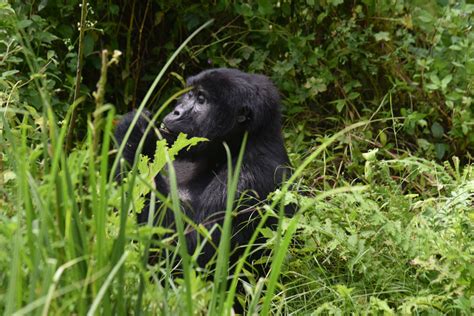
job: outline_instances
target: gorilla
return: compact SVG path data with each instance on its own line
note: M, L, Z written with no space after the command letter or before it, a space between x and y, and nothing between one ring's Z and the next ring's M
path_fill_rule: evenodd
M253 234L260 217L254 206L266 197L290 174L290 164L281 133L281 120L279 92L267 76L245 73L235 69L220 68L207 70L187 79L187 86L191 89L179 99L174 109L164 118L160 127L154 126L149 133L145 134L150 121L147 112L141 115L133 129L123 152L123 158L129 165L133 165L140 139L145 138L141 153L153 158L159 134L166 139L168 144L172 144L180 133L184 133L191 137L203 137L209 139L187 150L182 150L173 163L175 169L181 205L186 216L197 224L203 224L208 230L217 223L222 225L226 207L228 167L227 157L224 142L229 147L234 167L246 132L248 136L237 186L236 201L241 200L232 220L233 234L231 241L231 264L236 262ZM204 267L216 253L216 248L219 243L220 233L219 229L214 229L211 237L213 242L206 241L197 259L199 266ZM116 128L115 135L118 144L122 143L128 128L136 113L131 112L123 116ZM165 196L169 194L169 183L164 170L155 178L155 184L158 191ZM189 252L193 254L199 244L200 235L196 231L185 234ZM174 223L172 210L163 210L167 213L161 217L161 225L172 228ZM137 217L139 223L146 223L148 219L148 205ZM248 261L250 263L262 256L262 251L254 251ZM267 227L276 223L276 219L272 218L266 222Z

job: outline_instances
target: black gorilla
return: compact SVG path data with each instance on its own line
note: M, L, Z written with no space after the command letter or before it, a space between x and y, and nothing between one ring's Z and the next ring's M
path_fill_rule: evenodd
M247 244L254 231L256 223L250 219L257 216L248 207L265 198L289 175L289 162L281 134L280 100L278 91L266 76L246 73L233 69L211 69L189 78L186 83L193 89L181 97L173 111L164 118L160 132L170 145L180 132L185 133L190 137L197 136L206 138L210 141L200 143L187 151L183 150L174 161L181 203L187 216L196 223L205 225L208 229L217 223L222 223L226 206L227 190L226 186L228 173L226 152L223 143L228 145L235 165L245 132L248 132L248 139L243 159L237 190L238 198L245 194L247 205L241 205L233 219L233 235L231 248L234 252L231 261L235 262L241 253L238 246ZM149 119L141 116L134 128L123 153L123 158L131 165L134 159L138 144L149 123ZM212 235L213 242L207 242L198 258L199 265L203 268L216 252L213 245L218 245L220 234L218 228ZM135 113L131 112L125 115L116 128L115 137L120 145ZM152 130L147 136L141 153L153 157L158 136ZM170 193L166 177L161 174L155 180L158 191L164 195ZM200 237L195 231L186 235L188 247L191 253L195 250ZM172 212L168 210L165 216L163 225L172 227L174 222ZM138 222L146 222L148 218L148 208L138 215ZM249 261L256 259L262 253L257 251ZM267 225L274 223L275 219L268 221Z

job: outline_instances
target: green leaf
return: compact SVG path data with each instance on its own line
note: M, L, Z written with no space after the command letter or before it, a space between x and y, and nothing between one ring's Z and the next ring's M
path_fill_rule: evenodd
M38 6L38 11L40 11L44 9L48 4L48 0L41 0Z
M227 60L228 63L230 67L237 68L241 62L243 60L240 58L231 58Z
M358 92L353 91L349 93L347 97L349 100L353 100L359 97L360 95L360 93Z
M341 99L340 100L336 100L336 108L339 114L341 112L344 107L346 103L345 100Z
M451 74L447 75L446 77L442 79L441 83L442 89L446 89L448 84L452 81L452 77L453 78Z
M11 76L19 72L18 70L10 70L8 71L4 71L0 77L1 79L2 77L2 79L7 77L10 76Z
M110 4L108 9L110 13L110 14L114 15L118 15L120 8L118 5L114 4ZM155 14L155 22L156 22L156 18L157 14L161 13L162 12L157 12L159 13ZM158 24L154 24L156 25Z
M362 153L363 158L367 161L375 161L376 159L376 154L377 154L379 150L377 147L376 149L370 150L366 153Z
M343 0L330 0L327 2L331 4L335 7L343 3L345 1Z
M6 183L12 180L15 180L17 178L15 173L12 171L5 171L2 176L3 176L3 182Z
M200 137L194 137L189 139L187 138L187 134L181 133L180 133L177 139L171 147L169 151L170 155L172 155L172 159L174 159L174 156L181 150L186 148L187 149L191 148L191 147L196 145L200 142L204 142L209 140L208 139Z
M317 24L320 24L328 15L328 14L325 10L324 12L320 13L317 18Z
M384 315L395 315L394 311L390 308L386 301L380 299L375 297L376 296L371 296L370 299L370 306L376 307L378 311L381 311L386 312L382 314Z
M258 3L258 12L265 16L266 15L271 15L273 12L273 8L271 0L259 0Z
M426 83L426 88L427 88L431 90L435 90L439 89L439 86L435 84L431 83L427 84Z
M347 298L351 296L351 294L354 290L354 288L348 288L346 285L342 284L337 284L335 287L336 290L338 294L342 297Z
M92 35L90 34L86 34L84 37L83 45L84 47L84 56L86 56L86 57L90 54L91 54L94 48L94 40Z
M141 175L147 177L151 182L166 164L166 156L165 151L168 151L169 158L172 162L179 152L184 149L188 149L193 146L203 141L208 141L204 138L195 137L188 139L186 134L180 133L177 139L169 149L166 145L166 140L161 140L157 141L157 143L153 162L149 163L146 156L141 156L141 158L138 167Z
M22 20L17 23L17 27L18 29L22 29L27 27L31 25L33 22L31 20L25 19L27 20Z
M151 163L150 160L147 156L141 155L137 167L140 176L145 179L147 183L153 183L154 179L167 163L166 154L167 150L170 161L174 161L175 157L181 150L190 148L203 141L208 141L204 138L195 137L188 139L186 134L180 133L177 139L169 149L165 140L157 140L156 149L154 154L154 158ZM150 192L149 186L142 183L140 183L134 187L133 196L134 209L139 213L144 206L144 201L143 197Z
M430 80L434 83L433 84L439 87L441 87L441 82L437 75L434 73L433 73L429 76Z
M446 152L447 148L447 145L444 143L436 143L435 146L436 157L441 160L444 156Z
M313 97L320 93L325 91L327 90L327 86L322 78L320 78L310 77L304 85L305 88L309 90L309 94Z
M444 133L444 129L442 125L437 122L436 122L432 124L431 129L431 130L433 137L437 138L441 138L442 137Z
M431 145L430 142L429 143L426 139L420 138L418 140L417 138L417 143L418 147L422 149L423 150L429 150Z
M387 137L386 133L382 130L379 134L379 139L382 145L385 146L387 143Z
M374 34L375 39L377 42L382 41L390 41L390 34L387 32L382 31Z

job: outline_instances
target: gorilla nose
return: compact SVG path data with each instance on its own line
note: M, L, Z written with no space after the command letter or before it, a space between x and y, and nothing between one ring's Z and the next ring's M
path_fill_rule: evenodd
M184 112L183 105L180 103L175 106L175 107L166 117L167 119L171 121L175 120L179 120L183 115Z

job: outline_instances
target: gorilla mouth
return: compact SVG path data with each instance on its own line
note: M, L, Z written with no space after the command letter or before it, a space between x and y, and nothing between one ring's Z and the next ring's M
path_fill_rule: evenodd
M161 123L160 126L160 130L162 130L166 132L169 132L169 130L164 123Z
M159 130L164 133L167 134L176 134L176 133L172 131L163 123L161 123L160 126Z

